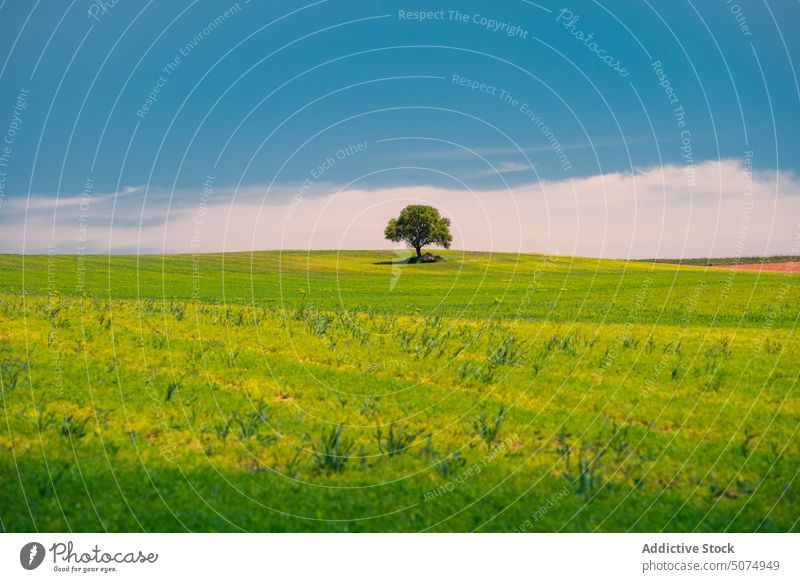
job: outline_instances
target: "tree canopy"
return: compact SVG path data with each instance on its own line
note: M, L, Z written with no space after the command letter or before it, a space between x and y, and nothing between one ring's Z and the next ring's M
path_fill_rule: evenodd
M450 219L441 216L438 210L432 206L422 205L409 205L402 210L399 217L391 219L386 227L384 232L386 239L396 242L404 242L416 250L417 257L421 257L423 247L427 245L434 245L446 248L450 247L452 240L452 236L450 232Z

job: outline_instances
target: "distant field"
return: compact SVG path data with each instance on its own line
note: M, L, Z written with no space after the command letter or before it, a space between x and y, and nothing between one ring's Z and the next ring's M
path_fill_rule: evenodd
M446 252L443 264L400 265L394 252L273 252L191 256L0 256L0 383L5 430L0 431L0 520L5 531L518 531L800 531L800 339L796 331L800 306L800 275L531 255Z
M679 264L697 266L717 266L741 264L762 264L781 263L796 262L800 261L800 256L786 255L781 256L759 257L740 257L718 258L696 259L651 259L646 261L663 264Z
M764 272L783 273L792 273L796 274L800 273L800 262L796 261L790 261L788 262L754 263L742 263L731 265L715 265L714 268L719 268L739 270Z

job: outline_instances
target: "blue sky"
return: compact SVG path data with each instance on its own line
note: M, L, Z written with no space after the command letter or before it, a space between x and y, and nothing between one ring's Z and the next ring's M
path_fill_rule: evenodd
M609 256L724 255L792 252L800 214L796 174L800 163L800 94L794 64L800 62L800 3L796 2L417 2L97 2L3 2L0 9L0 130L7 139L0 211L0 252L37 252L52 246L60 252L142 252L297 247L385 248L381 223L408 201L426 200L452 215L462 228L454 246L492 250L547 250ZM755 218L742 219L751 198L757 200ZM743 221L750 232L741 241Z

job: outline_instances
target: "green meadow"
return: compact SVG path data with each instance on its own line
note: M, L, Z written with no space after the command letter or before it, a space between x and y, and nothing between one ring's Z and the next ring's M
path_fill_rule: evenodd
M800 338L795 330L800 312L800 275L537 255L443 252L447 262L402 265L393 251L294 251L172 256L0 256L0 381L3 428L0 432L0 526L13 531L800 531Z

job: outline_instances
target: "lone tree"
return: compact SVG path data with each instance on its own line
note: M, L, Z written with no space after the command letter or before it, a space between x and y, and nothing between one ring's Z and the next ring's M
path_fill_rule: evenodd
M384 232L386 239L396 242L404 241L411 247L415 249L418 257L422 256L422 248L426 245L437 245L446 249L450 247L452 236L449 229L450 225L450 219L441 216L436 208L425 205L409 205L402 210L398 218L390 220Z

